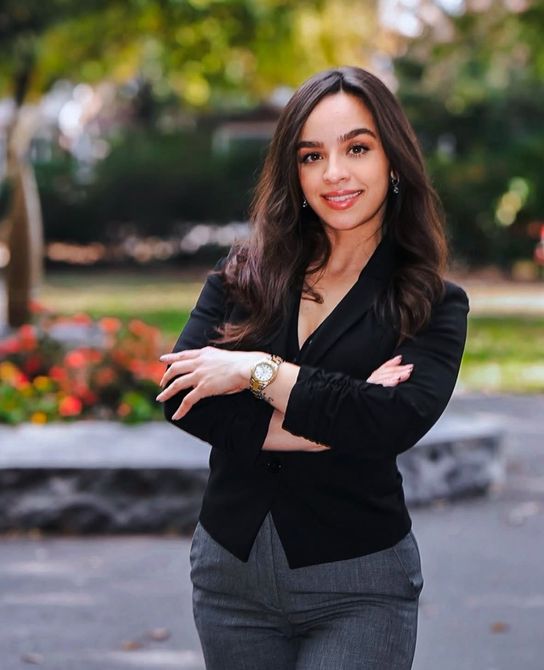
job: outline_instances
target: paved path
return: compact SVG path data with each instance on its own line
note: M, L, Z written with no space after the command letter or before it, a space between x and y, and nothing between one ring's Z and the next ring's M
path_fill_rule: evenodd
M508 435L506 449L509 464L506 484L489 497L413 510L414 528L422 551L425 582L421 603L420 630L414 670L542 670L544 596L544 452L542 448L542 422L544 397L510 397L456 396L455 408L487 411L507 419ZM0 544L0 670L19 670L33 664L48 670L121 670L130 668L204 670L191 612L188 555L190 540L171 537L120 536L81 538L3 538Z
M469 296L472 316L495 315L523 315L540 316L544 315L544 282L516 282L498 279L494 281L489 279L485 280L470 275L466 277L456 277L452 279L463 286Z

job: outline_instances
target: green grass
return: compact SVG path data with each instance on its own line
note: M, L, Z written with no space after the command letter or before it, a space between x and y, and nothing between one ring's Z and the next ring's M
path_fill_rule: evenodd
M163 330L166 344L172 345L189 317L189 313L196 301L202 286L202 279L180 277L176 278L171 275L142 274L124 273L105 273L97 275L93 273L68 273L56 274L48 277L39 300L50 309L61 314L73 314L79 312L84 312L96 318L104 316L116 316L124 320L139 318Z
M544 317L526 316L470 316L467 343L460 375L460 385L463 389L495 392L544 392Z
M160 328L164 334L165 349L170 349L187 320L202 285L203 273L196 277L174 277L170 275L142 274L108 274L92 275L72 273L49 277L40 299L49 308L62 313L86 312L95 317L116 316L123 319L138 318ZM471 312L466 348L458 384L459 389L474 391L499 392L544 392L544 316L480 316Z

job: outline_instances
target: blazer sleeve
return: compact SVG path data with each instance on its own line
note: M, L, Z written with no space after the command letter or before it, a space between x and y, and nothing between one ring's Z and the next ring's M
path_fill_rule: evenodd
M302 365L288 400L282 427L291 433L328 446L335 451L374 458L395 456L409 449L433 426L445 409L456 383L466 339L468 299L463 289L447 281L444 299L434 306L429 324L412 338L406 340L392 352L390 357L402 354L402 364L414 363L414 369L409 379L393 387L385 387L340 373L328 372L318 368Z
M256 458L260 451L268 430L269 423L273 408L255 398L249 390L231 394L208 397L198 401L185 416L178 420L173 420L172 416L191 389L186 389L164 402L164 414L166 419L177 427L217 448L229 451L243 458ZM187 322L174 347L173 352L201 348L209 344L210 339L217 333L216 329L225 319L227 306L223 284L218 275L210 274L207 279ZM223 257L217 263L213 270L221 268L227 258Z

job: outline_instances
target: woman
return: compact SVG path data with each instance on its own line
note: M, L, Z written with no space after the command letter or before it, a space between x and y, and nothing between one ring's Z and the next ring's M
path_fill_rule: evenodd
M417 140L397 100L375 76L356 67L342 67L317 74L297 89L278 121L251 210L252 231L249 239L236 245L211 273L172 354L161 357L169 366L161 383L166 417L177 426L212 444L209 480L191 550L194 614L208 670L363 670L410 669L416 641L418 598L423 584L418 550L404 498L395 456L413 446L439 418L452 394L464 348L468 302L463 289L443 280L446 247L438 201L426 175Z

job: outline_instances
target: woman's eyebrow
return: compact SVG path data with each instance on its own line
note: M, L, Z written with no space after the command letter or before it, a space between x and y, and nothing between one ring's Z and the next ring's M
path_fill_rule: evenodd
M371 136L375 139L377 139L376 135L373 131L368 128L362 127L364 128L358 128L354 129L343 135L337 138L338 143L343 143L359 135L363 134L367 134Z
M371 136L376 139L376 135L373 131L368 128L362 127L364 128L356 128L337 138L337 142L340 144L350 140L359 135L366 134ZM297 150L303 148L314 148L323 146L323 142L310 140L305 140L297 143L296 148Z

